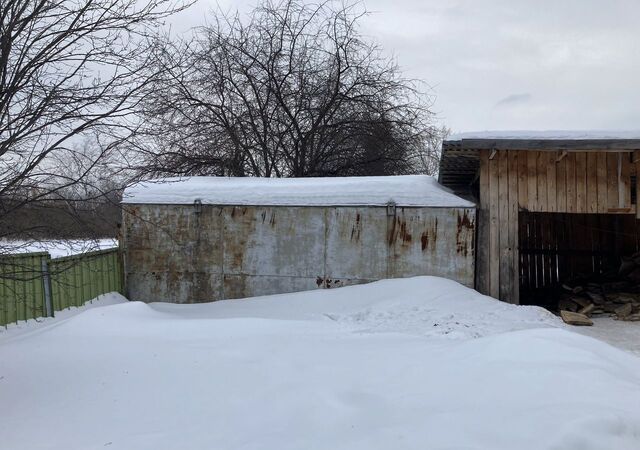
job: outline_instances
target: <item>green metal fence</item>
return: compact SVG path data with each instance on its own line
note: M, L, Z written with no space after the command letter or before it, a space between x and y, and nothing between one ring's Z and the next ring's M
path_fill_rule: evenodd
M0 327L18 321L42 317L53 316L54 312L74 306L82 306L86 301L108 292L123 292L123 273L119 249L110 249L53 259L45 252L0 256Z

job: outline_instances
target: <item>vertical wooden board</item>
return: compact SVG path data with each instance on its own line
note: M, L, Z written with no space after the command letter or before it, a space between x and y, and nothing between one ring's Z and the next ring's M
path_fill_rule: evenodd
M565 159L566 187L566 208L567 212L574 213L577 211L576 186L576 153L568 153Z
M59 311L60 309L60 292L59 285L56 281L55 283L52 275L51 278L51 289L52 303L54 311Z
M7 323L11 323L18 320L18 305L17 294L15 288L15 283L13 279L12 279L14 267L13 265L6 265L4 274L6 278L5 277L4 283L6 287L5 293L7 298L6 319Z
M510 301L509 296L511 290L510 285L513 281L511 278L511 262L509 248L509 202L508 161L508 151L501 151L495 156L499 158L498 180L499 184L499 207L498 218L500 231L499 236L499 299L505 301Z
M6 283L4 274L4 270L5 264L0 260L0 280L3 280L0 283L0 326L3 326L7 324L7 319L6 310L8 303L8 297L6 293Z
M541 224L540 217L541 216L537 215L532 218L534 219L532 228L533 234L532 247L530 248L537 250L541 249ZM542 279L542 257L541 253L537 252L532 255L534 255L535 281L535 288L539 288L543 286Z
M531 211L538 211L537 204L538 204L537 197L537 156L536 152L529 151L524 153L526 154L527 164L527 181L528 199L525 208Z
M499 298L499 269L500 265L499 242L500 237L499 228L499 211L498 213L499 201L498 168L498 152L493 159L489 159L489 254L489 291L491 296L495 298Z
M597 201L598 202L597 209L597 213L606 213L608 209L607 202L608 195L607 172L607 154L603 152L597 152L597 188L598 192Z
M489 229L490 225L489 216L489 162L488 158L489 154L489 150L480 150L479 155L479 184L480 188L479 197L479 208L477 212L477 224L476 261L476 271L475 288L480 292L487 295L490 295L489 284L489 244Z
M601 243L600 239L601 235L599 232L600 228L599 220L601 216L599 215L593 215L588 218L588 227L590 239L590 243L592 248L593 253L592 258L592 265L594 273L600 273L602 260L601 255Z
M549 243L550 277L550 286L557 284L558 280L558 263L557 259L558 253L558 236L557 232L558 214L550 216L549 217L548 229L549 233Z
M575 153L576 162L575 167L576 195L576 212L581 213L588 213L589 206L588 192L586 178L587 180L587 154L584 152Z
M557 212L557 204L556 200L557 196L556 181L556 152L544 152L547 159L546 173L547 185L547 211L552 212Z
M36 283L34 285L34 301L35 299L34 307L36 311L34 317L45 317L46 315L45 301L44 288L44 278L41 272L36 280L35 279ZM38 260L38 264L42 269L42 256Z
M632 162L635 166L636 178L636 218L640 220L640 181L639 183L640 177L640 151L633 151Z
M597 166L598 162L596 153L592 152L587 152L586 177L587 201L587 213L598 213L598 187Z
M107 277L108 292L112 292L116 290L115 274L116 256L115 252L110 254L107 263L108 279Z
M20 261L20 266L16 268L18 273L18 280L13 284L16 288L18 304L18 320L27 320L27 306L28 288L28 284L23 282L19 282L24 276L24 261Z
M536 265L537 276L536 274L536 284L537 288L542 288L545 284L545 268L544 241L545 243L544 234L545 230L544 221L544 215L540 215L536 217L536 248L537 252Z
M518 249L518 219L519 187L519 175L518 152L513 151L508 153L508 198L509 202L508 219L509 234L508 251L508 256L510 267L510 287L508 295L509 301L515 304L519 304L519 272Z
M548 158L546 152L536 152L537 166L537 190L538 194L537 201L537 211L541 212L548 211L547 194L547 168Z
M566 224L569 214L563 213L558 216L556 229L558 256L558 280L561 282L569 278L568 261L566 243L567 245Z
M480 208L487 208L489 204L489 151L484 149L479 151L479 186L480 190L479 195L479 204Z
M519 151L517 154L518 185L518 210L525 208L527 208L528 202L528 163L527 152L523 151Z
M631 153L619 153L620 163L619 196L619 207L624 208L631 208Z
M566 173L567 161L568 154L559 160L556 164L556 185L557 189L556 194L557 211L565 213L567 210L567 183L566 181L567 177Z
M528 225L526 219L529 213L520 211L518 219L518 244L520 287L520 298L522 298L523 291L528 291L530 288L530 282L528 260L528 255L527 251L528 247L528 235L527 231Z
M545 214L542 218L542 247L544 251L543 260L543 269L544 273L543 277L544 279L543 285L545 288L549 286L551 282L551 266L550 261L551 259L549 249L550 251L550 241L551 237L550 228L550 216Z
M606 158L607 176L607 187L606 210L619 207L618 190L618 159L619 153L614 153L610 152L605 154Z
M61 280L58 284L61 288L60 309L65 309L71 307L73 299L70 292L72 286L75 280L75 273L69 268L61 269L59 268L57 272L57 278Z

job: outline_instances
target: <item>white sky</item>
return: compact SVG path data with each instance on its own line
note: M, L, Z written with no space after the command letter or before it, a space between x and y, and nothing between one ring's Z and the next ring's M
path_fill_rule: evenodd
M640 0L367 0L363 3L372 14L363 21L363 32L375 38L389 54L395 56L407 76L422 80L432 86L436 99L434 110L442 122L457 132L482 130L549 129L640 129ZM179 31L205 23L207 11L219 4L224 8L248 9L256 0L200 0L197 4L173 19L174 30Z

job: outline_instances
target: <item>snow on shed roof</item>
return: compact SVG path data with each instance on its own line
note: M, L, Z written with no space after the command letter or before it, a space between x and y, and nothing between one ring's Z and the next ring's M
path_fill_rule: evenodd
M466 139L497 139L550 140L631 140L640 139L640 130L549 130L540 131L522 130L512 130L510 131L481 131L457 133L447 138L448 141L452 141Z
M394 201L398 206L462 207L474 207L473 203L460 198L438 183L433 177L424 175L406 175L401 176L349 177L315 178L253 178L201 177L169 178L138 183L125 190L122 202L130 204L191 204L198 199L204 204L224 205L307 206L350 206L363 205L382 206Z

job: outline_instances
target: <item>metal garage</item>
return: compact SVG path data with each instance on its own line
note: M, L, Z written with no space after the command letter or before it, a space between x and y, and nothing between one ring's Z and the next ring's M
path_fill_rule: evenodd
M137 184L126 190L123 201L124 252L127 292L132 300L190 303L351 285L387 278L434 275L450 278L470 287L474 285L474 256L475 206L439 185L431 176L413 176L291 179L199 177L159 180Z

